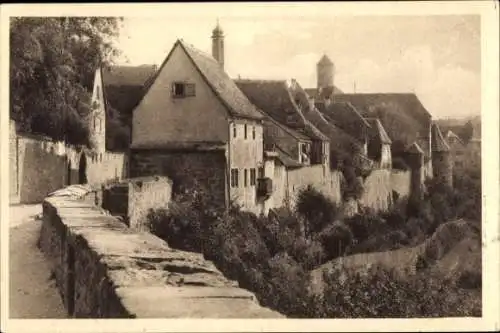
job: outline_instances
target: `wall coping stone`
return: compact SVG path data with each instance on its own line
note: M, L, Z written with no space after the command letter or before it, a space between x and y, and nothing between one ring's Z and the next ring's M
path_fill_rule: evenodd
M170 248L167 243L151 233L130 229L116 217L111 216L101 209L81 200L94 189L89 186L73 185L52 193L43 201L43 224L62 224L63 229L56 228L56 233L65 233L65 239L80 247L75 251L76 256L83 246L96 254L97 262L104 270L120 303L129 315L136 318L277 318L284 316L276 312L260 306L251 292L238 287L237 282L229 280L209 261L205 260L201 254L178 250ZM89 285L89 289L96 286Z

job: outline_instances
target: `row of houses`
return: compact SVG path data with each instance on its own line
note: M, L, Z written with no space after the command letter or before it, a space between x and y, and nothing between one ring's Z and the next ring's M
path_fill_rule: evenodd
M294 204L298 191L308 185L313 185L338 202L341 198L342 173L338 169L339 156L348 155L357 168L369 171L392 171L393 157L398 156L408 162L412 174L411 193L420 193L425 177L439 176L451 181L452 170L449 148L431 115L414 94L345 94L334 85L334 64L325 54L316 66L318 81L317 88L304 88L295 80L276 80L232 79L224 70L224 34L218 23L212 34L212 55L203 52L181 39L177 40L161 66L116 66L98 69L95 74L92 97L95 107L89 118L93 151L101 155L117 149L115 142L110 145L109 123L118 121L130 131L129 141L121 144L125 149L127 177L166 175L174 181L174 192L188 188L205 190L214 202L226 205L235 202L247 210L265 214L272 208ZM387 191L380 194L387 203Z

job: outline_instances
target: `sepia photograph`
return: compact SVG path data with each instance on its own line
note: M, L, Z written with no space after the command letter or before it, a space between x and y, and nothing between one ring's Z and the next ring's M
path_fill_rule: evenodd
M233 3L137 4L126 12L117 4L52 8L43 14L44 5L26 5L27 13L2 15L2 88L2 154L2 240L2 300L2 318L17 319L261 319L397 319L448 318L499 321L484 306L498 288L482 290L486 269L485 244L497 235L498 215L485 204L499 201L484 186L498 184L498 161L482 155L498 153L498 127L486 133L485 126L498 126L498 82L485 83L485 53L498 57L498 40L485 48L484 11L498 24L498 3L479 1L476 10L454 12L442 4L443 13L427 14L411 10L373 14L344 10L341 3ZM496 104L485 104L486 91ZM491 222L486 233L485 214Z

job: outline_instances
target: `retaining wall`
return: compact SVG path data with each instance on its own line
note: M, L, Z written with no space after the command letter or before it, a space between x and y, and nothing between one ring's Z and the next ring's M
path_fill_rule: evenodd
M251 318L282 317L280 314L258 305L253 294L237 287L236 283L225 278L213 265L199 254L172 249L162 240L152 234L133 230L92 203L96 197L96 191L88 186L74 185L51 194L43 203L43 220L39 243L40 248L51 261L56 283L70 316L80 318Z

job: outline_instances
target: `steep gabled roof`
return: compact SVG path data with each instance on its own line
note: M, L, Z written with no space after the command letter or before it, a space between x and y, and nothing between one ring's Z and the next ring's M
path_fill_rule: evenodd
M335 101L342 102L350 102L365 118L378 118L393 142L398 144L393 147L396 154L403 148L417 141L420 147L424 149L426 158L430 156L429 138L430 125L432 120L432 116L424 107L415 94L411 93L363 93L361 94L342 94L335 97Z
M267 126L276 126L282 129L290 135L299 140L306 141L310 141L310 138L304 134L281 123L277 121L272 118L267 116L264 120L264 125Z
M346 151L350 151L354 150L357 152L362 152L362 147L361 143L343 131L332 123L327 120L316 108L307 110L309 111L304 113L306 119L311 123L325 135L329 139L331 148L335 148L340 149Z
M381 105L389 103L394 103L399 106L404 113L420 122L431 118L432 116L425 108L414 93L360 93L356 94L342 94L335 97L336 102L350 102L356 109L360 111L363 116L368 117L371 111L371 108L377 105Z
M298 110L292 99L285 80L251 80L247 79L243 80L239 79L234 81L239 88L256 107L263 111L266 115L287 126L296 129L303 128L305 124L305 120Z
M275 146L275 150L278 156L277 157L280 162L287 168L298 168L304 166L290 156L278 145Z
M435 123L432 124L431 133L432 136L431 141L431 147L433 152L446 152L450 150L450 148L443 137L438 125Z
M178 42L186 52L209 85L220 99L225 104L232 116L254 119L262 119L263 117L261 113L255 108L227 74L216 60L211 56L180 40Z
M238 88L233 81L227 74L217 61L211 56L201 51L179 39L176 42L157 72L156 76L150 81L147 89L150 88L160 74L163 68L168 61L171 55L177 46L181 47L184 51L202 77L227 110L230 116L234 117L261 120L263 116Z
M352 105L348 102L330 103L327 107L324 105L317 109L321 112L326 116L327 116L327 120L331 120L334 124L345 132L358 140L362 140L364 135L370 127L370 125Z
M301 133L310 139L315 140L329 141L328 137L324 135L321 131L308 121L301 110L308 107L308 101L307 94L303 92L296 81L292 79L292 86L289 86L285 80L242 80L240 79L235 81L239 88L246 94L250 101L271 118L288 128Z
M156 70L156 65L143 65L139 66L110 66L101 69L104 95L107 109L111 108L118 113L118 116L127 121L130 121L131 113L143 96L148 82L153 76Z
M392 142L379 119L375 118L367 118L366 120L370 123L371 127L371 131L373 134L377 136L381 143L386 144L391 144Z

